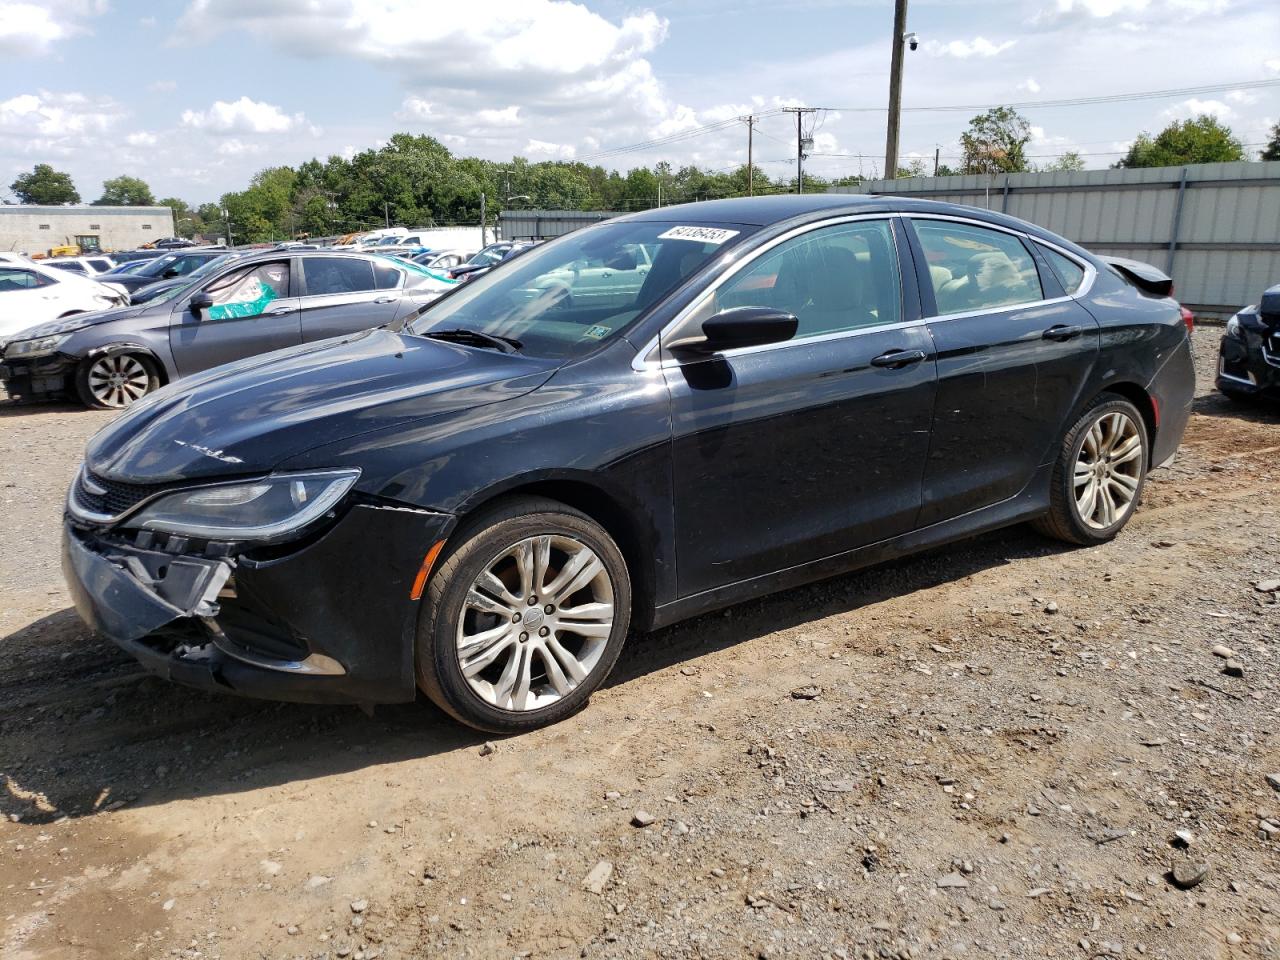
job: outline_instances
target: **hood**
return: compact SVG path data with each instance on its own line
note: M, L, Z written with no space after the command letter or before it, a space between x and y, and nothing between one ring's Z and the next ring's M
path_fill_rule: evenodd
M76 314L72 316L50 321L21 331L21 337L14 337L11 339L33 339L74 332L78 330L118 320L126 320L137 316L143 312L145 305L116 308L107 310Z
M140 402L89 441L85 462L94 473L122 482L146 484L259 473L316 446L423 419L521 396L547 381L559 362L445 343L382 329L263 355L176 382Z

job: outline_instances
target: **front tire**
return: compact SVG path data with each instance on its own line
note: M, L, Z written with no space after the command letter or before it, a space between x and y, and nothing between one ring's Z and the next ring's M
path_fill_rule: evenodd
M518 498L484 511L452 537L456 544L432 574L420 613L416 650L416 672L420 690L458 721L489 733L521 733L560 721L580 709L609 673L621 651L629 625L631 594L629 574L622 554L608 533L588 516L561 503L543 498Z
M157 389L161 384L157 366L151 358L138 354L121 352L104 354L83 360L77 367L75 381L77 395L85 406L97 409L123 409Z
M1083 545L1099 544L1113 539L1128 522L1141 498L1149 456L1149 440L1145 420L1133 404L1113 394L1102 394L1080 416L1064 438L1051 480L1051 506L1047 514L1032 523L1043 534L1066 542Z

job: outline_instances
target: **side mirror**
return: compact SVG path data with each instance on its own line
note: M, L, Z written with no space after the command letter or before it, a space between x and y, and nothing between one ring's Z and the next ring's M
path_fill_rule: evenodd
M178 270L172 267L167 269L160 275L164 279L169 279L177 277L180 275Z
M194 315L199 316L201 312L215 305L212 298L207 292L202 291L194 295L188 304L189 308Z
M794 315L782 310L766 307L743 306L725 310L705 320L702 325L703 336L685 338L667 345L672 352L706 356L732 349L788 341L794 336L798 328L798 319Z

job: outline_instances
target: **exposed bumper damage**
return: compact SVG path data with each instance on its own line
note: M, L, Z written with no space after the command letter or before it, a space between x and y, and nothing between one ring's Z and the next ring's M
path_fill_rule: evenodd
M236 550L214 543L197 552L184 538L98 531L64 522L63 569L76 609L89 625L133 655L150 673L191 686L271 699L307 702L380 703L408 701L416 695L413 661L417 601L412 598L414 581L432 544L447 537L454 518L426 511L359 504L352 506L321 535L270 550Z
M77 359L63 354L28 359L8 360L0 364L0 377L10 398L14 400L35 399L48 399L67 396L72 392Z
M1271 329L1258 324L1246 327L1242 324L1238 336L1225 336L1221 339L1216 383L1219 389L1244 395L1280 398L1280 328Z

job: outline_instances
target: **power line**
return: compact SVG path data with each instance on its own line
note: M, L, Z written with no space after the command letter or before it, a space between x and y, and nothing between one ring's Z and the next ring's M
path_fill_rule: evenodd
M1002 105L1017 109L1059 107L1158 99L1206 93L1253 89L1280 85L1280 78L1230 83L1224 83L1132 93L1035 101L1012 102ZM991 104L954 104L948 105L902 107L903 112L969 111L988 109ZM861 107L825 107L821 109L843 112L885 112L887 107Z

